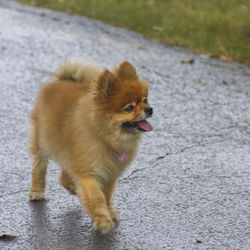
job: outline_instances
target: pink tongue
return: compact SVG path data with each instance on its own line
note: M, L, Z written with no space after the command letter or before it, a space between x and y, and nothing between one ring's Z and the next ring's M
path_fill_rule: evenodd
M128 160L128 156L127 156L126 152L122 152L120 153L119 153L118 157L119 161L127 161Z
M145 120L141 120L143 121L136 122L136 125L145 131L148 132L152 131L153 129L152 125L147 121Z

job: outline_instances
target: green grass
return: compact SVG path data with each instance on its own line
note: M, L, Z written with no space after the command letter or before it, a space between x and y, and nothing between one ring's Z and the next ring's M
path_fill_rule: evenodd
M17 0L20 2L57 10L66 11L75 14L87 16L117 26L123 27L140 33L146 36L165 43L177 45L201 53L207 53L214 56L218 56L223 59L232 60L250 65L250 0L39 0L35 1L27 0Z

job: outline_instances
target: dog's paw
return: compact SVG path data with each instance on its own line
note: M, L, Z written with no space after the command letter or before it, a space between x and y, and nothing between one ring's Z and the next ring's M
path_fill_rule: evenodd
M120 214L120 210L117 210L111 207L109 207L109 213L110 211L111 218L115 220L119 218Z
M43 192L30 192L29 194L30 200L45 200L45 196Z
M101 215L96 215L93 219L93 226L94 228L99 230L104 234L108 232L114 227L114 223L111 217L103 214L99 214Z

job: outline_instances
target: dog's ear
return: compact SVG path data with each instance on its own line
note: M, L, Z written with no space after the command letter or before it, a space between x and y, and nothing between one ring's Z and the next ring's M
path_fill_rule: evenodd
M123 61L125 62L122 62L118 68L116 69L116 73L119 78L123 80L138 80L138 78L136 70L133 66L132 64L127 61Z
M108 70L106 69L99 77L97 82L99 91L101 94L102 98L106 99L116 94L117 90L117 81L118 81L114 75Z

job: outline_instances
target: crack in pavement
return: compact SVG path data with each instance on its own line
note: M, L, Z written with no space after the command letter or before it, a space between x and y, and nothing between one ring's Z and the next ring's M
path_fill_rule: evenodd
M207 143L199 143L199 142L194 145L189 147L185 147L178 151L173 153L168 153L168 151L165 155L159 156L153 161L153 164L147 167L142 168L133 170L129 175L121 179L120 182L121 182L138 178L138 176L135 176L133 175L139 172L143 171L147 169L154 168L160 164L156 162L159 161L163 159L168 156L175 155L182 153L190 149L194 148L198 146L205 147L205 146L213 144L218 143L224 142L224 140L220 140L218 141Z
M168 156L172 155L176 155L180 153L182 153L188 150L199 146L200 147L204 147L208 145L224 142L224 140L219 140L217 141L206 143L197 142L195 145L185 147L181 149L180 150L173 153L168 153L168 152L164 155L157 157L155 161L158 161L163 159Z

